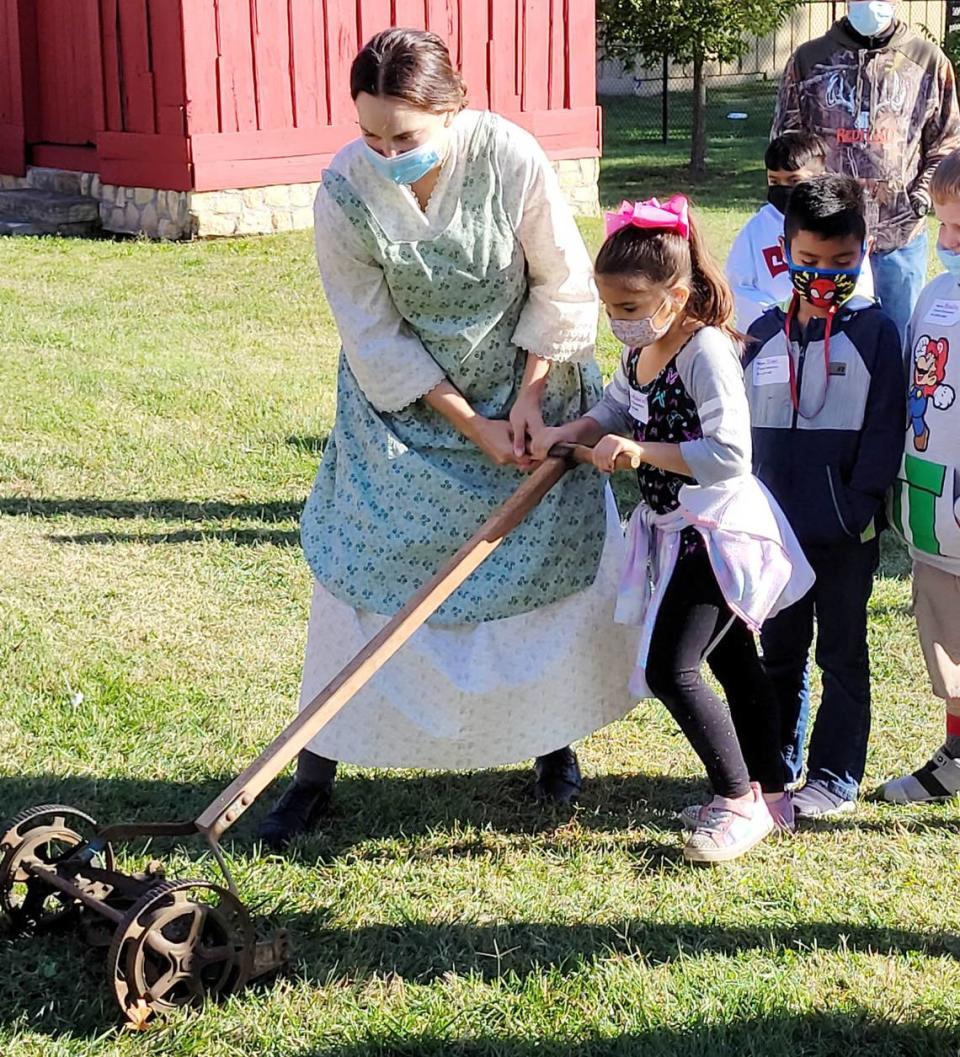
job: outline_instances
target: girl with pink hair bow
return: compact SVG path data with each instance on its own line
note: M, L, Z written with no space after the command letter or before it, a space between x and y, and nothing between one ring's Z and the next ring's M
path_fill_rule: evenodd
M702 242L686 199L676 194L667 201L625 202L606 218L608 235L595 264L597 285L614 334L625 347L620 363L600 402L583 417L564 426L544 430L533 439L532 454L540 458L557 442L593 445L594 466L608 474L623 452L638 457L641 500L628 528L628 556L617 604L617 621L642 627L636 668L629 688L639 696L656 696L667 706L704 764L713 789L713 799L683 812L690 833L683 856L691 862L721 862L739 857L776 828L793 829L791 797L785 791L774 691L758 659L753 633L765 618L809 588L812 574L780 510L751 473L751 436L731 290ZM705 683L701 671L705 659L724 690L725 701Z

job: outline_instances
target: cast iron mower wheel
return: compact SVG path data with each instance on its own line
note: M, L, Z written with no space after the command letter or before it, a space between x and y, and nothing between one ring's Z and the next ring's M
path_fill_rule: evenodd
M8 821L0 841L0 909L19 931L41 931L74 922L81 904L30 875L25 866L32 863L54 863L92 837L98 828L97 823L85 813L66 805L41 805L23 811ZM112 849L108 845L93 860L94 865L111 870L115 867Z
M126 1018L141 1026L152 1015L220 999L243 988L253 971L256 942L248 911L230 891L205 881L164 882L147 892L132 906L117 927L107 958L108 982Z

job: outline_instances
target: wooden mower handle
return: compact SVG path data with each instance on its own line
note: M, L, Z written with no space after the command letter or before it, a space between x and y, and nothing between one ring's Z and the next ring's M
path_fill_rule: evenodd
M493 551L576 463L591 462L590 449L579 445L558 445L535 471L514 492L420 590L389 621L277 737L195 821L196 830L214 841L245 812L263 791L298 754ZM624 455L618 462L618 469L635 468L631 457Z
M587 464L592 464L592 448L586 445L561 443L554 446L550 451L550 456L560 456L570 458L574 463ZM617 456L615 469L618 471L639 469L642 462L640 456L635 454L622 453Z

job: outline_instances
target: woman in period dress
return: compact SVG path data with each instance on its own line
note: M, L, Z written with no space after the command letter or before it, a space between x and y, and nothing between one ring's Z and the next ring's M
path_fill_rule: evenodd
M350 81L362 136L339 152L324 175L316 203L316 243L321 276L341 337L336 420L301 523L303 547L315 578L300 706L309 702L517 486L532 466L527 439L543 426L577 419L598 400L602 386L593 355L598 307L587 252L548 161L532 136L492 113L467 110L464 86L441 39L426 32L392 29L370 40L354 61ZM563 802L577 798L582 778L570 744L628 711L629 631L612 621L623 540L613 499L596 472L583 466L569 473L538 507L299 756L296 776L260 828L265 844L279 848L310 826L329 801L338 760L372 768L465 769L495 766L535 756L536 796Z

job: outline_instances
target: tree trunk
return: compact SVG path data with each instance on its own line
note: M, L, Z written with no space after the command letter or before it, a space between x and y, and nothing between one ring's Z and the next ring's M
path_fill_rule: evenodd
M706 115L706 83L704 75L704 57L702 53L694 56L693 63L693 119L690 170L693 178L702 177L706 171L706 154L707 138Z

